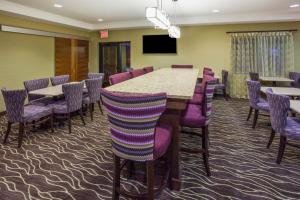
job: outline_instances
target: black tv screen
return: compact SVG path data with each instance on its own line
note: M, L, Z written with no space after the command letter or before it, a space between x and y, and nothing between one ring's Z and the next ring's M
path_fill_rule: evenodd
M143 38L143 52L144 54L157 53L177 53L177 40L174 38L170 38L169 35L144 35Z

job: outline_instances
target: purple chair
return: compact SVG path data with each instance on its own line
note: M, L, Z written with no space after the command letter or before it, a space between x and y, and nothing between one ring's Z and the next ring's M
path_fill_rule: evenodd
M55 86L64 84L69 82L70 76L71 75L61 75L59 76L55 76L50 78L52 86Z
M205 71L213 71L212 68L208 67L204 67L203 70L203 75Z
M298 72L289 72L289 78L295 81L291 83L292 87L295 87L300 88L300 73Z
M131 79L131 77L130 72L122 72L124 73L120 73L109 76L109 79L110 85L114 85L125 81Z
M255 72L249 72L250 80L253 81L259 81L259 74Z
M295 140L300 140L300 120L295 118L289 117L288 116L288 112L290 108L290 101L289 97L281 95L273 94L272 90L270 88L266 91L268 102L269 102L270 112L270 116L271 120L272 130L269 142L267 148L269 148L274 138L276 132L280 134L280 141L278 154L277 159L277 163L280 164L282 160L284 153L286 144L287 145L289 145L300 148L300 146L296 144L294 144L287 142L287 138L289 138Z
M193 93L198 94L203 94L204 90L203 83L204 83L204 79L203 77L201 82L201 83L196 85L195 90L195 92ZM214 72L207 70L203 72L203 76L204 78L206 74L208 76L214 77Z
M269 113L269 106L268 102L267 102L261 98L260 97L260 90L261 86L259 82L255 81L247 81L248 91L250 107L249 113L247 119L248 122L253 112L253 108L255 110L253 124L252 128L255 129L256 126L259 113L260 110L265 112ZM263 115L262 113L261 115Z
M142 68L144 69L145 73L149 73L154 71L154 67L153 66L150 66Z
M208 75L204 75L204 78L203 76L202 82L200 86L201 88L201 92L197 93L195 92L192 99L188 101L189 104L193 104L200 105L203 103L205 90L205 85L207 81L214 80L214 78L213 77Z
M131 71L130 72L130 73L132 77L133 78L144 75L145 73L144 69L135 69Z
M99 107L101 113L103 114L103 113L100 100L100 90L102 87L102 79L100 78L96 79L89 79L85 80L86 85L88 93L88 95L87 96L83 98L83 104L87 106L89 106L90 116L91 114L91 119L93 122L93 118L94 104L97 103Z
M62 86L63 94L64 92L65 101L59 102L52 104L53 109L55 116L55 118L67 118L68 120L69 133L71 133L71 125L72 127L71 118L71 114L75 112L79 111L80 117L85 126L85 122L82 113L83 92L83 88L84 84L83 82L78 82L80 83L71 83L63 84Z
M170 66L172 67L170 68L179 68L188 69L192 69L193 67L193 65L184 65L174 64Z
M25 90L11 90L1 89L4 100L6 108L6 114L8 122L7 130L5 136L4 141L4 145L7 141L8 137L11 130L11 126L16 123L19 123L18 147L21 148L24 132L28 127L47 121L51 121L51 130L53 133L53 113L51 108L43 106L35 105L28 105L24 106L24 104L27 94Z
M43 95L28 94L32 91L41 89L46 88L48 87L49 83L49 79L47 78L42 78L44 79L39 79L24 81L24 86L28 95L28 101L31 103L42 104L45 103L46 105L49 100L49 98L45 98L45 96Z
M172 127L165 125L158 125L158 121L161 115L166 110L166 99L167 97L165 93L153 94L135 94L110 92L102 88L101 93L102 101L108 112L108 119L111 126L111 132L113 156L114 160L113 191L113 199L119 199L120 193L128 197L133 197L133 195L121 190L120 183L120 173L122 169L120 165L120 159L123 159L127 161L145 162L147 170L147 193L136 197L150 199L154 199L154 161L163 157L168 150L171 141ZM168 172L165 178L168 177Z
M228 96L226 91L228 78L228 71L224 70L222 70L222 82L221 84L217 84L215 88L215 90L222 90L223 94L224 97L227 102L228 100Z
M204 165L206 170L207 176L211 175L209 167L209 163L208 159L209 155L209 132L208 127L211 119L212 107L212 103L215 85L217 80L212 77L208 76L204 76L205 81L204 84L204 101L201 106L199 105L192 104L188 104L186 111L183 114L181 120L181 126L183 127L196 128L201 128L202 130L202 134L197 134L192 132L186 132L188 133L202 137L202 149L198 150L199 149L193 149L181 148L181 150L190 153L202 153L203 157Z
M103 81L104 77L104 73L88 73L88 79L102 79Z

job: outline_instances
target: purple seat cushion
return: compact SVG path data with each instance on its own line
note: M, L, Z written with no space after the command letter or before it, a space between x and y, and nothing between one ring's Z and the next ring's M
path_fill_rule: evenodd
M205 123L205 118L202 113L202 111L200 105L192 104L188 104L188 105L186 110L181 118L181 125L187 127L195 128L199 128L203 126Z
M201 105L203 101L203 94L194 93L193 98L192 100L189 100L189 104L196 104Z
M202 85L201 84L197 84L195 88L195 93L202 94L203 94L202 87Z
M53 112L56 114L64 114L68 113L66 101L62 100L63 101L58 101L50 105L53 109Z
M224 89L225 87L225 85L223 84L217 84L216 86L215 84L215 89Z
M52 108L43 106L36 105L32 105L31 104L24 106L23 122L29 122L36 121L44 117L48 116L52 114Z
M263 111L268 111L269 113L269 104L268 103L263 101L264 102L261 102L257 103L257 104L258 109L265 110Z
M294 139L300 139L300 120L295 118L289 117L287 117L287 121L286 126L285 125L284 131L286 135L287 136Z
M46 106L50 104L54 103L54 102L53 98L49 97L44 97L34 100L30 101L29 104L32 105L42 106Z
M157 159L161 157L166 153L169 146L171 142L172 128L171 126L165 125L160 125L156 127L155 134L154 154L155 159Z

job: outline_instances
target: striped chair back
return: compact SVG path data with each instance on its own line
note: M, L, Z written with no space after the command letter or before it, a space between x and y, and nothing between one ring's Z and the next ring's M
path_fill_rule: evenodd
M55 76L50 78L52 86L55 86L64 84L69 82L70 76L71 75L61 75L59 76Z
M24 81L24 86L26 90L26 91L29 95L28 94L28 98L29 102L35 100L39 99L44 97L44 95L41 95L29 94L29 92L32 91L45 88L48 87L49 83L49 79L47 78L44 78L40 79L30 80Z
M104 89L101 89L101 96L103 104L107 110L111 133L113 153L121 158L136 161L145 161L154 159L154 154L155 128L160 117L166 108L166 93L152 94L146 94L142 95L140 94L116 93L110 92Z
M208 75L204 75L203 80L204 78L204 93L205 97L204 98L204 102L202 105L202 113L204 117L205 115L205 125L207 125L209 124L211 120L212 108L212 104L214 92L215 87L217 83L217 80L213 77Z
M124 73L120 73L109 76L109 81L110 85L112 85L120 83L125 81L131 79L131 77L130 72L122 72Z

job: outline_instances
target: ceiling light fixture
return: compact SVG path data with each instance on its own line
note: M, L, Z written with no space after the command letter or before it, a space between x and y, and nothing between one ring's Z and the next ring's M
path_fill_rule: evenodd
M211 11L214 13L219 13L220 11L221 10L215 9Z
M166 14L163 10L158 8L159 7L149 7L147 8L146 9L146 18L152 23L153 23L156 28L164 29L165 30L169 28L170 24L170 22Z
M177 6L177 0L172 0L174 3L174 11L175 9L174 14L175 12L174 17L174 25L171 25L168 29L169 36L172 38L180 38L181 36L181 31L179 27L177 25L176 27L176 22Z
M96 19L98 20L96 21L103 22L103 19L99 18L100 19Z
M58 8L62 8L63 6L59 4L54 4L54 7Z
M292 4L288 7L293 8L295 8L300 7L300 4Z

